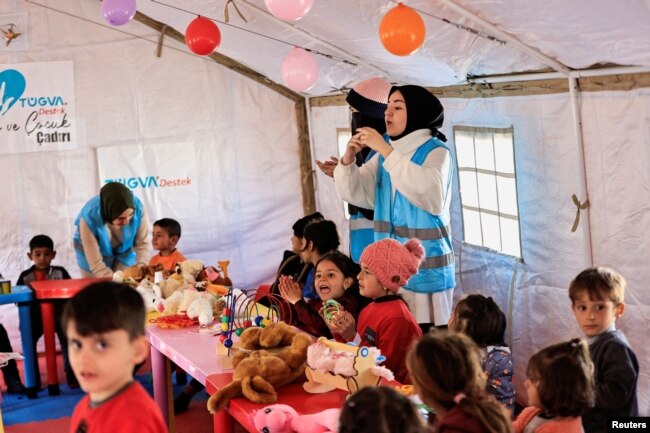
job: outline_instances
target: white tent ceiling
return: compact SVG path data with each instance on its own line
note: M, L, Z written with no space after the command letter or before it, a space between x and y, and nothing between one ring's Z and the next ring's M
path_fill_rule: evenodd
M607 0L550 0L543 2L534 0L413 0L404 3L420 11L426 26L426 38L423 47L411 56L401 57L391 54L382 46L378 36L379 23L386 12L398 4L390 0L315 0L309 13L300 20L287 24L268 13L263 0L235 0L248 23L239 18L233 6L229 6L230 24L217 23L222 33L222 42L217 51L259 72L275 82L282 83L280 69L284 57L293 45L309 48L335 57L316 56L321 71L317 83L308 93L312 95L323 95L374 75L382 75L391 81L429 86L453 85L464 82L467 76L504 74L543 70L549 67L511 42L499 43L446 23L442 19L464 25L499 38L497 34L464 17L444 4L450 1L489 22L526 45L572 69L585 69L601 64L633 66L650 66L650 0L625 0L614 2ZM138 11L183 33L187 26L196 16L186 11L223 21L226 0L137 0ZM338 59L345 59L358 65L353 66Z

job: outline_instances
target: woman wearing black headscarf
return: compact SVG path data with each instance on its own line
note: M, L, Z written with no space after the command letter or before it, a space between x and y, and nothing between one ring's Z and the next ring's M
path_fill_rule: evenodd
M92 198L86 203L75 220L76 231L74 237L74 245L78 264L83 277L111 277L114 271L121 270L134 265L147 265L149 258L148 220L141 202L123 183L111 182L102 187L99 195Z
M337 192L342 199L355 205L375 210L375 240L391 237L403 243L411 237L419 238L425 248L426 254L419 273L412 278L403 293L413 308L418 322L446 325L452 310L453 290L455 283L454 257L449 222L452 170L450 151L444 144L446 137L438 130L443 124L444 110L439 100L423 87L407 85L391 88L385 114L386 132L391 139L388 144L377 131L368 127L359 128L351 140L334 173ZM355 157L366 146L376 151L377 155L360 168L353 164Z

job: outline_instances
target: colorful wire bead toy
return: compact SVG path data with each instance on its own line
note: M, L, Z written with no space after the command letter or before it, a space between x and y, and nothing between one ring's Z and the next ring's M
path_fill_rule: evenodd
M323 317L328 323L332 323L333 320L337 314L341 311L340 304L336 300L332 299L327 299L323 304Z

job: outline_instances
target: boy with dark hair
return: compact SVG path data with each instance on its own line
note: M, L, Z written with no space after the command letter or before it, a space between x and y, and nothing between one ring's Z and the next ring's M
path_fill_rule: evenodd
M81 387L87 394L77 405L71 419L71 433L90 432L156 433L168 432L161 413L147 392L133 377L134 367L147 359L149 347L144 331L145 309L143 301L139 293L127 286L112 282L101 282L90 285L76 294L66 305L62 320L69 342L69 355L72 367L79 380Z
M615 328L615 320L623 315L624 309L625 278L613 269L605 267L596 267L583 270L570 284L569 291L573 312L580 327L587 337L591 358L594 364L594 376L596 391L595 406L582 417L585 433L599 433L608 431L608 417L621 417L638 416L638 407L636 389L639 370L639 365L635 354L623 333Z
M176 220L169 218L164 218L154 222L153 227L152 246L159 253L151 258L149 264L151 266L161 264L165 270L173 271L177 263L187 260L175 247L181 236L181 226Z
M46 235L41 234L35 236L30 240L29 245L30 250L27 254L28 258L34 263L30 268L22 272L17 281L17 285L28 285L35 281L71 279L71 277L65 268L51 265L52 260L56 257L56 253L52 239ZM63 357L65 374L68 386L72 388L78 388L78 383L70 367L67 352L67 343L64 331L61 326L60 320L66 300L54 300L55 328L60 344ZM31 303L30 312L33 342L35 348L39 339L43 334L43 327L40 304L36 300ZM37 386L40 387L39 380L39 376L37 373ZM36 370L38 373L38 364L36 364Z

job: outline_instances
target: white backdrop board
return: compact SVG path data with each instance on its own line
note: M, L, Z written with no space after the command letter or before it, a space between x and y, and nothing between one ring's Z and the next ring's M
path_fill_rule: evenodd
M77 145L76 109L74 86L73 64L70 60L58 62L41 62L0 65L0 154L74 149Z

